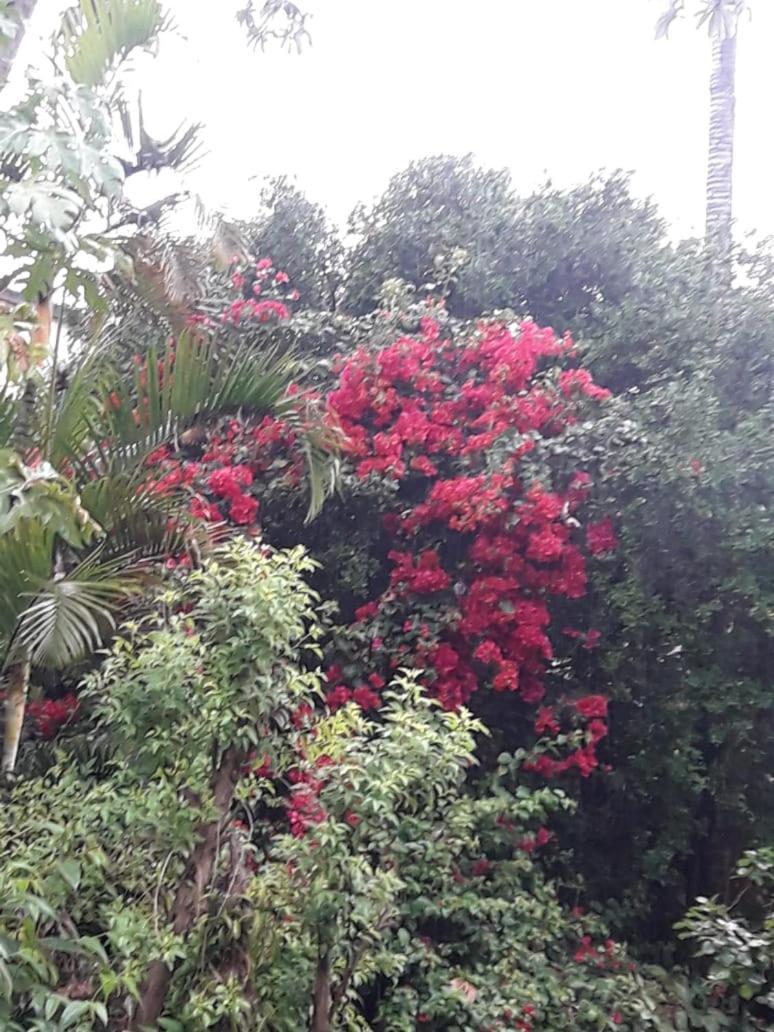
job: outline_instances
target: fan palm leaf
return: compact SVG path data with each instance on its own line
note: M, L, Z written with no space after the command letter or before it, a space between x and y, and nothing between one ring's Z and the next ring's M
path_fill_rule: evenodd
M60 669L80 660L96 650L110 631L116 627L116 617L122 606L136 590L143 571L140 563L127 565L124 556L103 562L99 550L85 559L70 573L46 580L38 589L21 614L11 644L11 656L18 649L24 650L34 665Z
M28 605L30 598L53 573L55 535L38 521L30 520L19 524L11 533L0 535L0 647L7 652L21 614Z
M150 45L169 24L159 0L80 0L76 8L66 13L63 23L62 38L65 49L65 61L69 74L76 83L93 87L103 82L114 64L136 48Z
M210 536L202 524L190 522L181 512L178 499L163 497L132 475L118 474L105 476L91 482L82 491L83 504L104 529L106 534L101 553L106 560L123 556L141 560L149 560L205 548Z

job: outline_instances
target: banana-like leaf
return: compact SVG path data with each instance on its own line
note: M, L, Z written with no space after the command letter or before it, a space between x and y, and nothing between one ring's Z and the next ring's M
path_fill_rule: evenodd
M65 49L67 70L76 83L93 87L102 83L115 63L123 59L134 49L149 46L168 25L169 21L159 0L79 0L77 7L67 12L63 20L62 39Z
M143 570L139 564L126 562L125 557L102 562L99 552L86 559L67 575L50 579L41 585L20 616L11 644L11 654L18 648L25 648L35 666L62 668L94 652L115 628L118 615L130 596L137 591Z

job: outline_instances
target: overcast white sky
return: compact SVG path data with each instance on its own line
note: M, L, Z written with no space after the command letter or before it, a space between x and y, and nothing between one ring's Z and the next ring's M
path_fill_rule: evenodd
M509 167L517 188L527 191L548 175L560 185L574 184L599 168L633 170L637 192L654 197L679 234L701 231L708 104L709 42L690 20L675 26L668 41L654 41L654 23L665 0L298 0L312 12L313 47L300 54L250 52L233 16L239 0L168 0L183 38L166 41L157 60L143 70L144 99L151 127L164 132L183 120L202 121L208 154L190 180L209 204L243 216L254 211L258 185L250 177L288 172L340 222L357 201L372 199L408 160L432 153L472 151L483 164ZM772 105L774 98L774 2L753 0L753 19L741 27L738 58L736 212L740 231L774 232ZM41 9L20 57L29 61L50 29L58 0L41 0Z

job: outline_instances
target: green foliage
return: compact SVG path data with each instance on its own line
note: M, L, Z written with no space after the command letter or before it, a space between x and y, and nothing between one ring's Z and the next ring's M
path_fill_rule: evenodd
M218 903L234 894L236 832L224 818L217 865L206 898L213 903L213 920L199 924L187 941L166 924L199 829L219 803L212 782L230 749L244 757L259 742L280 765L290 746L286 730L290 708L316 688L318 679L298 666L299 651L315 651L314 597L301 578L311 565L301 553L274 554L237 541L164 597L162 614L142 627L129 625L89 684L94 757L85 761L62 751L54 768L14 790L0 818L8 854L0 878L0 1017L4 1029L92 1027L67 1025L69 1017L110 1014L109 1027L119 1027L126 1003L139 993L145 969L154 957L185 958L175 995L174 1014L201 982L211 986L210 959L227 964L207 943L231 918ZM81 1000L82 1009L62 1010Z
M68 291L75 297L82 289L91 305L99 293L93 263L116 262L116 242L105 233L109 210L121 202L126 171L118 159L112 106L118 95L111 74L132 51L151 44L166 25L158 0L84 0L77 8L67 11L54 45L53 74L46 79L31 77L23 100L0 118L0 153L3 162L0 177L0 206L8 239L6 254L18 260L13 278L22 281L26 300L34 301L50 293L61 274L66 273Z
M723 999L727 1010L737 1014L758 1014L774 1019L774 909L772 893L774 886L774 848L745 852L736 870L737 877L743 880L743 890L730 906L715 899L699 898L676 927L681 939L694 943L697 957L708 965L706 975L712 994ZM750 908L755 915L753 921L739 914L741 901L748 892L753 896Z
M698 242L671 243L653 206L633 198L626 178L617 174L565 191L546 186L525 200L500 198L498 213L513 224L507 253L504 234L496 268L509 268L498 303L572 334L596 379L621 395L601 422L579 426L549 460L552 468L594 468L600 513L614 512L623 534L618 556L598 568L582 624L603 632L598 651L576 649L570 675L580 690L603 691L613 699L611 734L604 749L613 768L609 777L583 784L581 813L567 824L567 834L593 894L606 900L617 922L648 941L670 938L670 926L694 896L724 893L739 855L772 834L770 781L772 709L767 675L772 604L771 437L774 358L771 251L735 255L740 274L734 287L720 289ZM428 165L399 176L373 211L373 224L352 253L351 282L368 282L372 304L386 275L401 275L417 288L430 267L425 256L422 271L396 262L404 239L423 255L450 250L491 217L483 200L470 195L466 208L450 206L443 176L434 190ZM313 541L315 553L343 552L329 567L345 573L357 591L380 576L365 551L369 543L335 542ZM492 711L487 722L502 727L502 716ZM362 502L353 496L350 511L361 512ZM449 283L452 311L457 287Z
M150 46L168 25L168 19L159 0L80 0L78 5L65 13L60 36L67 71L75 83L94 88L105 82L108 72L134 49Z
M513 306L515 279L513 261L516 202L507 173L484 170L476 167L470 155L462 159L440 156L414 162L393 178L384 194L370 210L356 209L349 223L357 239L348 259L344 307L358 315L376 308L385 281L397 278L433 294L449 293L449 309L457 315L474 316L483 312Z
M497 309L512 309L563 332L598 308L617 307L631 292L635 281L665 249L664 226L651 205L632 198L627 178L620 173L595 177L582 186L564 192L548 184L522 200L513 193L507 174L477 168L470 158L436 157L413 163L393 179L382 197L369 212L357 209L350 223L357 240L349 254L345 306L358 314L376 307L385 281L398 278L424 293L447 295L450 312L468 318Z
M502 755L497 772L470 793L476 735L484 729L466 713L446 713L422 695L414 678L398 677L378 725L349 708L318 722L297 707L319 691L319 677L300 666L301 653L317 651L316 599L301 579L311 566L301 552L275 553L239 540L164 595L162 612L142 625L129 625L89 684L91 759L75 748L59 750L57 766L14 791L0 818L0 829L10 848L0 879L0 1013L6 1029L68 1028L68 1021L101 1021L117 1029L135 997L143 998L146 969L158 957L173 969L159 1028L218 1028L305 1028L312 1011L330 1028L508 1028L519 1014L545 1028L656 1028L639 997L657 989L627 967L622 948L602 941L605 931L595 918L567 912L520 842L567 800L553 788L529 791L519 783L519 758ZM201 860L203 844L211 843L212 866L194 898L180 892ZM235 781L224 801L222 773L240 769L252 751L262 758L261 773ZM191 923L179 923L181 899L196 907ZM304 806L304 794L312 791L314 807Z
M261 208L260 213L240 229L251 255L258 259L270 256L275 267L284 270L289 276L293 287L299 291L301 307L321 311L330 311L335 308L337 291L341 277L342 247L322 208L312 202L284 176L267 181L261 192L260 200Z

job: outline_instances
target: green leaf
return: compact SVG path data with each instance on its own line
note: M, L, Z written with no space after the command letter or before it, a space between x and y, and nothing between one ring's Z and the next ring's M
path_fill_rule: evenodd
M75 860L60 860L57 865L57 868L67 883L73 890L77 890L81 877L81 865Z
M67 69L75 82L90 86L100 85L116 62L125 58L132 50L149 46L169 24L159 0L80 0L79 8L66 14L63 22L62 39L67 54L66 61Z

